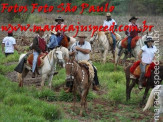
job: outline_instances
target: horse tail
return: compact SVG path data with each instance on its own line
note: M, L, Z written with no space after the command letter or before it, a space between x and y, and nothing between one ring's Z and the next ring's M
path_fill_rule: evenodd
M17 78L19 83L19 87L23 86L22 85L22 73L17 73Z
M160 88L161 85L159 85L155 87L151 92L145 107L144 107L143 111L145 111L150 108L153 104L154 100L154 91Z

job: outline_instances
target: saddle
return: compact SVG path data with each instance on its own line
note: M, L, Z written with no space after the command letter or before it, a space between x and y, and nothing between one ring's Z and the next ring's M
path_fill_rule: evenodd
M106 35L110 45L113 45L113 39L111 35L111 32L105 32L105 36ZM120 41L120 40L117 34L115 32L116 40L119 41Z
M140 61L138 61L134 63L130 68L130 78L138 79L140 76L141 72L140 65ZM147 77L148 79L151 75L152 70L154 70L155 63L154 65L153 61L151 64L146 65L146 69L145 76L143 82L143 86L146 86L147 82Z
M135 48L137 42L140 38L141 37L137 36L133 38L131 42L131 48ZM123 39L121 45L123 48L127 48L128 42L128 37L127 37Z
M85 68L86 70L87 68L89 79L89 80L93 82L94 76L94 70L92 64L85 60L81 60L83 61L78 61L79 65Z
M45 54L39 55L37 61L37 66L38 68L42 67L44 63L43 62L44 57L48 54L47 53ZM27 58L27 66L28 64L31 68L32 67L33 61L33 54L30 54Z

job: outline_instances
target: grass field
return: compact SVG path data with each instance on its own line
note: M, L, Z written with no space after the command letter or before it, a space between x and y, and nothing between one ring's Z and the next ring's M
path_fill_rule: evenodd
M78 103L74 112L72 106L73 95L70 93L65 93L63 89L64 89L65 77L65 69L58 69L59 72L60 73L53 78L52 87L51 91L46 85L41 91L39 86L34 83L31 85L26 85L22 88L19 88L17 82L12 82L17 79L12 79L9 74L13 72L13 70L17 63L19 55L16 51L15 54L6 58L0 51L0 113L0 120L3 122L9 122L13 121L15 122L34 121L32 122L39 121L56 121L60 122L93 121L91 122L98 121L104 122L113 121L120 121L125 122L136 121L140 121L145 122L153 120L153 109L151 109L145 113L142 112L142 108L139 107L139 103L142 98L144 90L140 91L138 90L137 86L133 89L130 102L126 102L125 97L125 77L123 69L120 65L115 73L114 70L114 65L111 63L102 64L98 62L94 62L94 64L98 70L98 75L100 83L100 92L94 92L91 88L88 97L88 112L85 112L83 117L79 117L79 112L80 108L79 101L80 98L78 96Z

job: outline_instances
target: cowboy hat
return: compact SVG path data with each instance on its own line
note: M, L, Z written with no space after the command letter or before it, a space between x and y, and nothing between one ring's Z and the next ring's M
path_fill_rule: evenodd
M41 31L45 32L44 31L44 29L43 28L39 28L38 30L37 28L35 32L38 33Z
M55 18L55 21L58 22L58 20L62 20L60 21L64 22L64 19L63 18L59 16L56 20Z
M139 19L134 16L130 18L129 21L130 23L132 20L136 20Z
M51 30L51 33L56 34L58 33L55 31L55 28L52 32Z
M77 37L82 38L82 37L87 38L87 36L82 32L80 33L79 33Z
M111 16L111 13L106 13L106 16Z
M147 40L143 42L146 44L151 41L155 42L154 41L152 36L147 36L146 39Z

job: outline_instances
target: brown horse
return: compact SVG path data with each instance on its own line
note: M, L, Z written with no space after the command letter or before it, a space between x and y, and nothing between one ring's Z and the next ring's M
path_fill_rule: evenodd
M82 117L82 115L84 108L86 112L87 105L87 101L86 103L88 93L92 82L89 80L88 71L84 66L80 66L76 61L73 60L75 59L69 59L71 60L67 61L65 68L66 68L66 81L72 81L73 83L73 87L74 103L74 107L75 109L76 95L77 91L80 95L81 99L81 105L80 114Z
M163 65L162 67L160 64L159 69L156 70L160 73L157 75L157 79L159 76L159 79L157 80L157 84L154 84L154 79L155 81L154 76L155 76L154 71L151 72L151 76L148 78L147 79L147 83L146 83L144 95L142 101L140 102L140 106L141 106L146 103L144 103L147 96L148 92L150 88L154 88L155 85L157 85L161 84L161 82L163 79ZM125 69L126 81L126 100L128 101L130 98L130 96L132 89L135 85L136 83L137 85L139 80L138 78L136 79L130 78L130 69L131 65L129 66Z
M61 41L60 45L67 48L69 47L70 38L68 36L64 35L62 40Z

